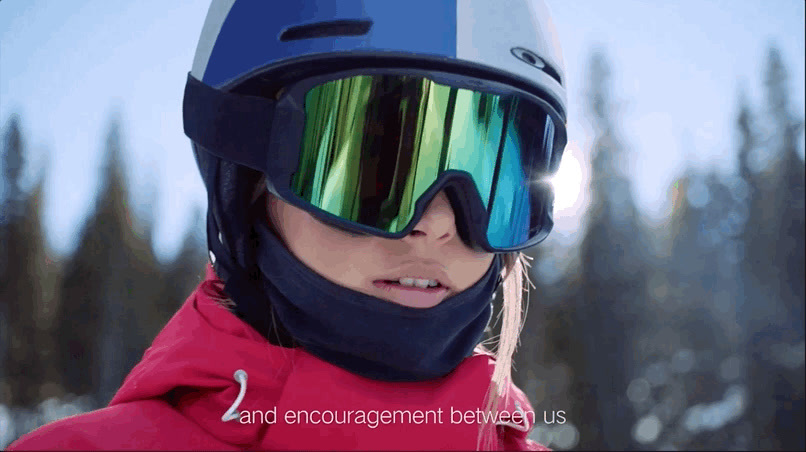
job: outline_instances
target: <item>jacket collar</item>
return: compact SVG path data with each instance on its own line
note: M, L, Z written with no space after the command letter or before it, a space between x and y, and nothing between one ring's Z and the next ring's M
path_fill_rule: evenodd
M153 399L164 399L181 415L197 423L214 438L229 444L245 447L292 449L395 448L399 449L440 448L475 449L479 425L465 422L452 423L451 412L481 409L494 364L488 356L480 355L465 359L454 371L444 377L423 382L393 383L371 380L355 375L321 360L299 348L285 348L273 345L219 302L225 296L221 290L222 284L208 265L206 278L158 335L140 362L131 372L109 405ZM350 423L339 423L338 417L328 424L326 419L286 422L285 413L292 412L307 414L328 412L338 415L379 412L386 410L405 413L441 411L440 422L424 422L420 424L393 422L374 427L353 416ZM241 392L245 392L236 408L241 413L239 417L226 423L221 418L232 406ZM236 370L243 370L247 376L245 385L234 378ZM258 413L278 418L258 419Z

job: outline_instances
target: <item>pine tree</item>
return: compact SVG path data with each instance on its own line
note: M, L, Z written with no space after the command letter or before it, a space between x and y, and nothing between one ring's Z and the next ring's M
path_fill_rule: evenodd
M24 191L20 182L25 164L25 147L21 132L19 117L15 115L11 117L4 136L3 168L4 172L3 186L2 219L0 223L0 325L0 353L3 371L0 378L5 380L8 400L11 405L27 406L39 402L44 370L40 347L43 335L41 317L43 306L43 285L40 279L44 272L45 247L41 224L41 180L32 194Z
M793 113L789 101L788 76L779 51L773 47L768 52L765 76L766 123L769 134L754 142L756 154L762 154L763 164L754 164L752 151L740 153L740 168L748 168L743 172L751 188L751 215L743 236L746 251L743 266L744 285L743 324L746 330L748 372L751 392L750 416L754 430L752 436L756 448L802 449L804 445L803 435L792 426L804 423L804 390L802 357L799 365L786 358L788 351L804 340L804 180L804 162L799 158L798 140L804 122Z
M43 226L44 192L47 170L43 169L28 199L26 210L26 227L31 237L36 237L42 246L36 246L36 258L33 263L31 276L38 285L41 301L36 312L37 336L33 338L38 357L41 361L39 381L42 385L39 389L39 401L51 397L63 395L60 371L58 367L58 341L54 331L56 310L58 305L58 298L55 290L61 276L61 271L59 262L54 253L47 245Z
M799 340L803 339L803 310L806 293L804 289L804 211L806 207L804 203L804 164L797 149L799 136L803 129L803 118L799 118L791 111L787 72L777 48L773 47L768 52L768 68L765 83L767 87L767 101L769 113L775 122L775 140L771 144L776 151L777 163L773 169L774 176L773 197L775 201L776 211L774 226L776 256L780 269L778 291L789 321L786 327L795 329L799 334Z
M204 274L206 262L206 249L203 217L200 211L196 210L177 256L166 266L163 290L158 300L152 325L155 333L163 326L178 309L196 287L204 278Z
M634 327L644 293L647 241L643 235L631 191L631 184L625 172L627 155L617 135L615 109L611 98L610 71L605 55L597 51L590 60L589 86L589 111L596 134L592 152L591 199L586 235L581 246L578 289L573 324L583 334L573 351L571 367L576 371L574 413L579 415L581 427L579 448L625 449L630 446L630 431L634 420L624 392L634 369L633 352Z
M94 211L89 216L81 233L78 247L67 264L60 291L61 299L57 331L64 348L60 354L65 388L70 393L95 395L99 403L106 403L122 382L126 374L137 361L152 338L147 325L157 297L161 279L159 268L151 247L151 238L138 235L133 230L150 230L150 228L134 228L123 162L119 120L112 120L106 142L106 158L102 171L102 181Z

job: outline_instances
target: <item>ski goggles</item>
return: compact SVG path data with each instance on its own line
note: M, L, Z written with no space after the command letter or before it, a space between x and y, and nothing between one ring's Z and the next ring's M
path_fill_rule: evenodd
M365 69L308 78L288 86L271 98L240 95L214 89L189 76L184 103L185 133L198 145L217 156L264 172L268 189L286 202L308 211L323 222L349 232L398 239L407 235L415 228L434 196L444 189L455 212L457 230L462 239L473 248L493 252L517 251L542 241L552 228L553 194L547 178L556 171L566 142L565 124L554 108L539 96L496 82L434 71Z

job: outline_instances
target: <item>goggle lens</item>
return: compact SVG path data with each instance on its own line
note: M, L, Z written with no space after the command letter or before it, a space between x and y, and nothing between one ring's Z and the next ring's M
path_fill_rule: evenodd
M512 248L524 243L534 236L539 218L533 205L532 184L547 173L556 134L554 120L540 107L513 95L500 95L444 85L423 77L400 75L359 75L326 82L310 89L305 96L305 121L298 168L292 180L292 191L308 203L333 215L387 233L401 233L413 219L416 202L446 170L463 171L470 175L489 215L486 233L489 244L497 248Z

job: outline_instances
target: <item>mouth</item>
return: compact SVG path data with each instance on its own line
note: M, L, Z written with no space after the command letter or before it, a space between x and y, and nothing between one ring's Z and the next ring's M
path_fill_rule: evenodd
M429 308L435 306L445 299L450 294L450 289L437 280L433 280L412 278L401 278L394 280L377 280L372 282L374 286L383 290L386 296L384 297L395 303L414 308Z

